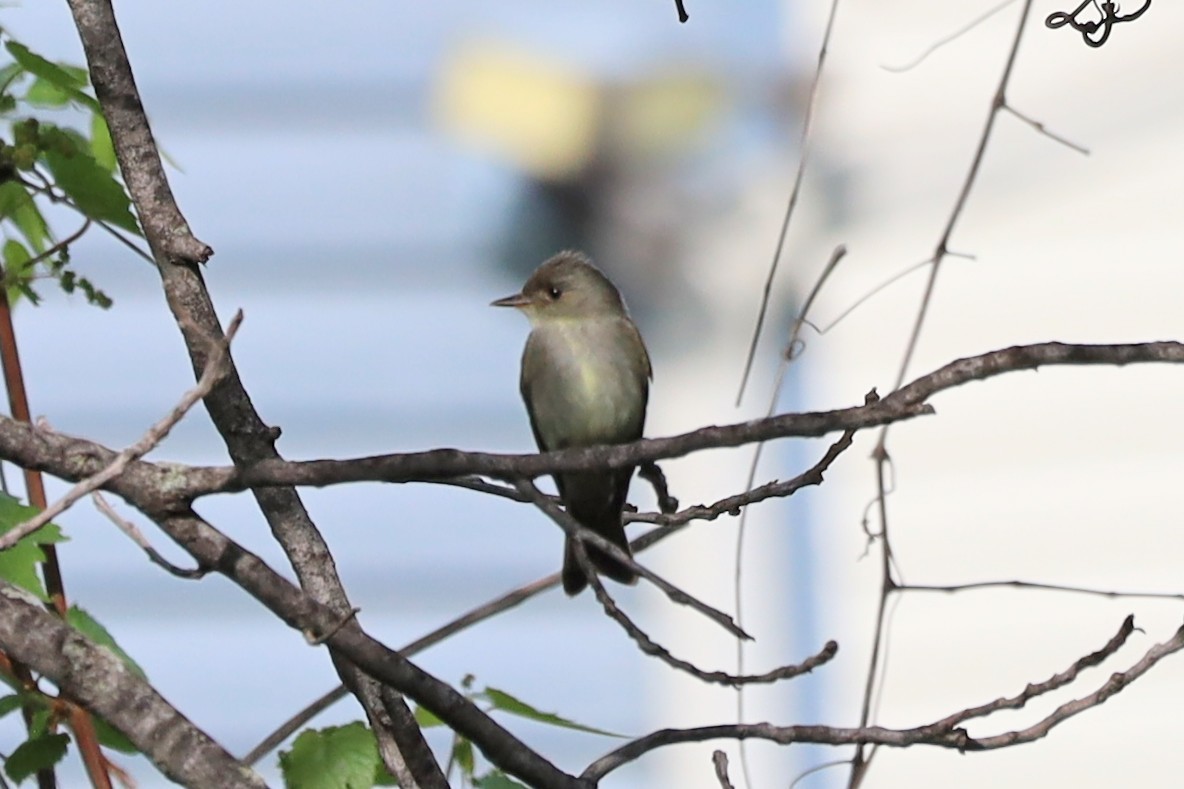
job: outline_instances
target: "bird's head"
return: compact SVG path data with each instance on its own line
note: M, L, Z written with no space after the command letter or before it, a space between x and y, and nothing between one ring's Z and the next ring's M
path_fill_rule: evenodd
M615 316L625 313L624 305L616 286L580 252L564 251L547 260L532 275L519 293L492 302L491 306L515 307L521 310L535 325L541 321Z

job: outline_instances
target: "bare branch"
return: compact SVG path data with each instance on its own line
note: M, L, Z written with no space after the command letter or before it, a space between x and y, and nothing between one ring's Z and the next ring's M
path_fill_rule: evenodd
M99 489L106 483L123 473L129 462L139 459L156 447L195 404L207 395L226 373L226 362L229 344L242 322L243 314L241 310L234 316L220 345L208 358L206 367L196 385L186 393L172 410L149 429L140 440L120 453L102 470L78 482L62 497L33 517L16 525L0 537L0 551L10 548L20 540L32 533L66 510L83 497Z
M660 589L672 602L689 607L738 637L751 640L751 636L738 627L731 617L688 594L651 571L606 539L579 524L575 519L548 497L544 496L530 480L519 480L516 484L519 490L563 529L568 538L577 541L577 555L583 555L582 543L589 542L630 568ZM593 571L588 574L590 579L597 574Z
M666 438L647 439L627 444L564 450L534 455L504 455L444 449L343 460L286 461L269 459L241 469L205 469L198 483L185 491L192 496L274 485L319 485L364 481L410 482L479 474L500 479L532 478L555 472L624 467L650 460L680 457L702 449L733 447L777 438L822 436L831 432L863 429L935 412L926 401L936 393L970 382L1008 373L1056 365L1124 365L1134 363L1184 363L1184 344L1172 341L1127 344L1068 344L1053 342L1012 347L956 360L872 403L833 411L786 414L723 426L713 426ZM5 452L0 434L0 456ZM213 490L202 486L214 482Z
M736 789L731 782L728 773L728 759L726 753L720 750L714 750L712 757L713 764L715 771L716 777L719 782L722 789Z
M663 729L630 742L593 762L580 777L597 782L610 772L654 749L672 744L720 739L761 739L781 744L806 743L837 745L877 745L897 747L928 745L965 751L997 749L1042 738L1058 725L1074 715L1100 705L1141 676L1166 656L1184 648L1184 627L1180 627L1168 641L1152 646L1128 671L1115 673L1094 692L1062 705L1037 723L1024 729L986 737L971 738L967 732L956 725L960 715L980 709L975 707L928 725L907 729L890 729L878 726L861 726L852 728L817 725L779 726L767 723L718 725L687 729ZM1100 652L1087 656L1077 663L1093 661L1099 653L1110 654L1117 646L1114 641L1126 638L1126 623L1122 629ZM1007 709L1007 704L1001 704L998 709Z
M680 435L631 443L530 455L511 455L443 449L340 460L287 461L277 458L261 460L245 468L191 466L131 461L121 475L103 485L150 515L165 515L201 496L251 488L284 488L291 485L325 485L362 481L455 483L456 479L475 474L504 479L541 476L555 472L635 465L645 461L683 456L702 449L729 447L775 438L817 436L836 431L856 430L935 412L926 400L941 391L1006 373L1056 365L1123 365L1137 363L1184 363L1184 344L1172 341L1128 344L1080 345L1053 342L1007 348L954 361L871 404L832 411L787 414L719 427L708 427ZM37 468L74 482L101 471L116 458L112 450L87 440L43 430L0 415L0 457L26 468Z
M1108 590L1086 587L1017 580L990 581L940 586L936 585L902 584L895 587L893 591L898 592L916 591L949 593L1006 587L1024 589L1061 592L1104 597L1113 599L1130 598L1184 600L1184 593L1119 590Z
M631 541L631 550L635 553L643 551L683 529L695 519L711 520L721 514L774 495L786 497L802 487L821 484L823 473L838 456L850 446L853 433L848 432L830 448L824 457L814 466L791 480L771 483L744 494L730 497L708 507L694 506L674 515L646 514L626 515L627 519L664 524ZM558 573L552 573L492 600L474 609L401 648L400 653L409 657L472 626L518 605L535 596L556 586L560 577ZM345 686L338 686L305 707L271 733L244 758L247 763L254 764L326 708L345 696ZM490 485L509 498L525 502L530 500L517 490Z
M0 581L0 650L48 678L68 697L94 712L121 731L169 778L185 786L264 787L265 782L175 709L141 677L111 651L97 645L48 610L40 602L8 582Z
M130 521L120 516L99 492L95 491L91 496L97 508L123 532L145 551L150 560L171 574L184 579L191 580L199 579L208 574L209 569L200 567L189 569L183 568L173 564L165 559L160 553L156 551L135 525Z
M1030 684L1020 693L1010 698L1003 698L975 707L966 709L951 715L933 725L953 727L973 718L983 717L999 710L1022 708L1032 699L1062 687L1074 681L1082 670L1096 666L1117 652L1126 642L1135 629L1134 616L1130 614L1124 621L1115 636L1100 649L1078 659L1068 668L1043 682Z

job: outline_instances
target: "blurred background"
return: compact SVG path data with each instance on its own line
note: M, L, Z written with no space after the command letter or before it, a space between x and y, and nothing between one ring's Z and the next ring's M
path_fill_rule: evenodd
M293 460L449 447L524 452L534 448L516 385L526 321L485 305L516 290L536 264L562 247L584 248L619 283L651 348L656 373L646 434L660 436L763 414L789 320L838 242L851 250L814 307L823 327L879 283L932 254L968 167L1021 10L1017 3L905 73L891 72L991 6L931 2L842 4L831 46L808 172L747 399L733 407L747 346L795 167L802 119L827 3L689 1L690 22L678 25L673 3L609 1L565 7L529 0L496 4L358 2L334 5L124 0L116 10L157 138L175 164L172 186L195 233L217 251L205 274L222 316L246 312L234 354L262 418L283 428L280 451ZM1040 20L1062 6L1036 2L1008 95L1014 107L1093 151L1086 158L1003 114L951 248L976 257L946 261L910 378L955 358L1025 341L1144 341L1181 337L1184 92L1177 36L1184 10L1160 3L1097 50ZM1168 592L1180 590L1181 371L1138 367L1019 374L939 395L934 416L892 430L895 489L888 501L896 560L905 581L926 584L1015 579ZM135 546L83 503L59 520L73 539L60 549L69 597L102 620L168 699L238 755L336 682L327 659L222 578L180 582L148 564ZM825 486L752 509L743 545L742 621L758 640L743 656L749 672L802 660L833 637L841 646L834 663L789 685L746 692L747 720L857 724L880 579L860 524L874 491L870 431L829 472ZM559 568L560 530L531 508L445 487L361 485L302 492L368 629L397 648L492 597ZM1074 690L970 728L977 735L1026 725L1123 668L1180 624L1180 603L995 591L902 598L895 607L877 722L911 727L1022 689L1103 645L1130 611L1146 632ZM108 313L59 294L16 314L33 411L59 429L119 447L135 441L193 382L152 268L94 232L72 249L74 264L116 300ZM626 734L737 719L736 694L680 676L640 653L587 595L571 600L554 591L421 654L420 665L448 682L465 676L585 724ZM1032 746L970 756L919 749L879 752L866 786L1165 785L1181 766L1171 700L1184 690L1184 662L1170 659L1123 693ZM881 293L822 336L809 331L778 409L821 409L857 404L870 388L891 389L925 279L918 271ZM699 525L644 556L659 572L713 604L735 611L736 518ZM645 588L619 590L621 603L666 647L708 669L736 669L736 644ZM661 750L612 775L606 787L714 787L709 752L723 746L743 782L734 744ZM752 450L713 452L662 464L682 504L707 503L743 489ZM65 4L31 3L3 11L4 28L50 59L84 62ZM240 496L202 501L201 514L290 575L251 500ZM750 744L752 787L785 786L799 773L848 750ZM617 745L609 739L509 720L512 730L573 771ZM152 458L224 464L223 444L197 410ZM757 481L794 476L819 458L827 441L780 442L766 450ZM354 720L361 713L349 699L317 718L315 726ZM842 767L811 774L799 787L841 786ZM148 763L131 762L141 786L165 785ZM20 742L11 717L0 728L0 750ZM653 494L639 482L630 500L651 510ZM278 782L274 756L261 769Z

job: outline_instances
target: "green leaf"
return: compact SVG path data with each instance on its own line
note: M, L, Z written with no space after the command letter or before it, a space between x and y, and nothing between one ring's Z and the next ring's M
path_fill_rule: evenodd
M443 721L430 711L420 706L416 706L413 713L415 719L421 728L429 728L443 725Z
M95 619L90 613L75 604L68 609L66 619L67 623L81 632L92 641L110 650L126 664L130 670L142 678L147 679L145 672L117 643L106 628Z
M67 734L59 733L31 738L20 745L9 755L5 763L5 771L12 780L19 782L39 771L53 766L65 756L69 740Z
M290 789L368 789L372 786L380 760L373 735L364 724L356 722L345 726L303 731L296 739L291 750L280 752L279 760L285 784Z
M49 727L51 716L51 712L47 704L44 703L35 709L28 727L29 732L32 739L43 737L50 734Z
M114 173L117 166L117 161L110 132L107 124L103 115L97 112L92 114L91 127L91 138L90 145L91 153L97 163L109 172Z
M116 729L104 719L96 716L92 718L98 739L103 746L128 754L134 754L139 752L138 748L121 732Z
M75 67L56 64L31 51L19 42L10 40L5 43L5 47L17 63L30 73L50 83L61 90L69 94L71 98L96 112L100 111L98 102L80 89L87 85L84 71Z
M138 223L130 211L130 202L122 185L91 156L81 151L66 155L56 150L46 150L43 155L43 159L54 178L56 185L69 196L81 211L91 218L106 221L130 232L140 235Z
M17 283L16 287L20 292L29 302L35 306L41 302L41 296L26 283Z
M399 786L398 781L388 770L380 758L377 765L375 774L372 785L375 786Z
M96 287L86 278L80 277L78 280L78 285L84 292L89 303L102 309L107 309L111 307L113 303L112 299L104 292Z
M473 775L475 767L475 761L473 747L471 741L463 737L457 737L452 749L452 756L454 761L459 768L463 776L471 779Z
M26 70L14 61L6 64L0 68L0 88L3 92L2 95L12 95L8 92L16 82L17 83Z
M21 708L23 701L22 697L17 694L10 694L0 698L0 718L6 716L16 710Z
M55 524L49 523L19 541L11 548L0 552L0 577L28 591L43 600L48 600L36 566L45 559L44 551L39 547L39 543L49 544L61 542L66 539ZM41 510L23 505L7 494L0 493L0 534L6 533L16 525L38 514Z
M487 688L482 693L476 694L477 698L483 698L491 704L493 708L521 717L550 725L612 737L624 737L624 735L614 733L580 724L566 719L552 713L546 713L538 710L505 692L492 688Z
M24 186L14 180L0 181L0 220L7 219L13 223L25 238L31 248L38 254L45 252L50 236L48 226L38 207Z
M27 270L27 263L32 258L25 246L15 239L10 239L4 244L2 252L4 263L4 280L6 284L7 297L10 304L14 304L24 293L28 286L32 272Z
M26 247L15 239L10 239L3 245L3 255L5 263L6 275L10 277L18 276L24 273L25 266L32 257Z
M35 78L25 93L24 100L34 106L48 108L57 108L67 105L73 97L71 93L58 87L53 83L42 78Z
M477 789L529 789L524 785L510 778L500 771L495 770L474 781L473 786Z

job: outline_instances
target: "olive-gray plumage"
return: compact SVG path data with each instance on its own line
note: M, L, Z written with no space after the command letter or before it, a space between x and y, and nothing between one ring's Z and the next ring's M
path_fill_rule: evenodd
M647 351L615 285L582 254L566 250L540 265L518 294L493 302L495 306L513 306L523 311L533 324L523 354L520 387L538 446L542 451L630 442L642 437L651 369ZM621 516L634 468L555 474L559 495L569 513L583 525L629 552ZM589 545L589 558L599 571L618 582L633 583L637 577L629 567ZM568 541L564 548L563 585L568 595L578 594L588 583Z

